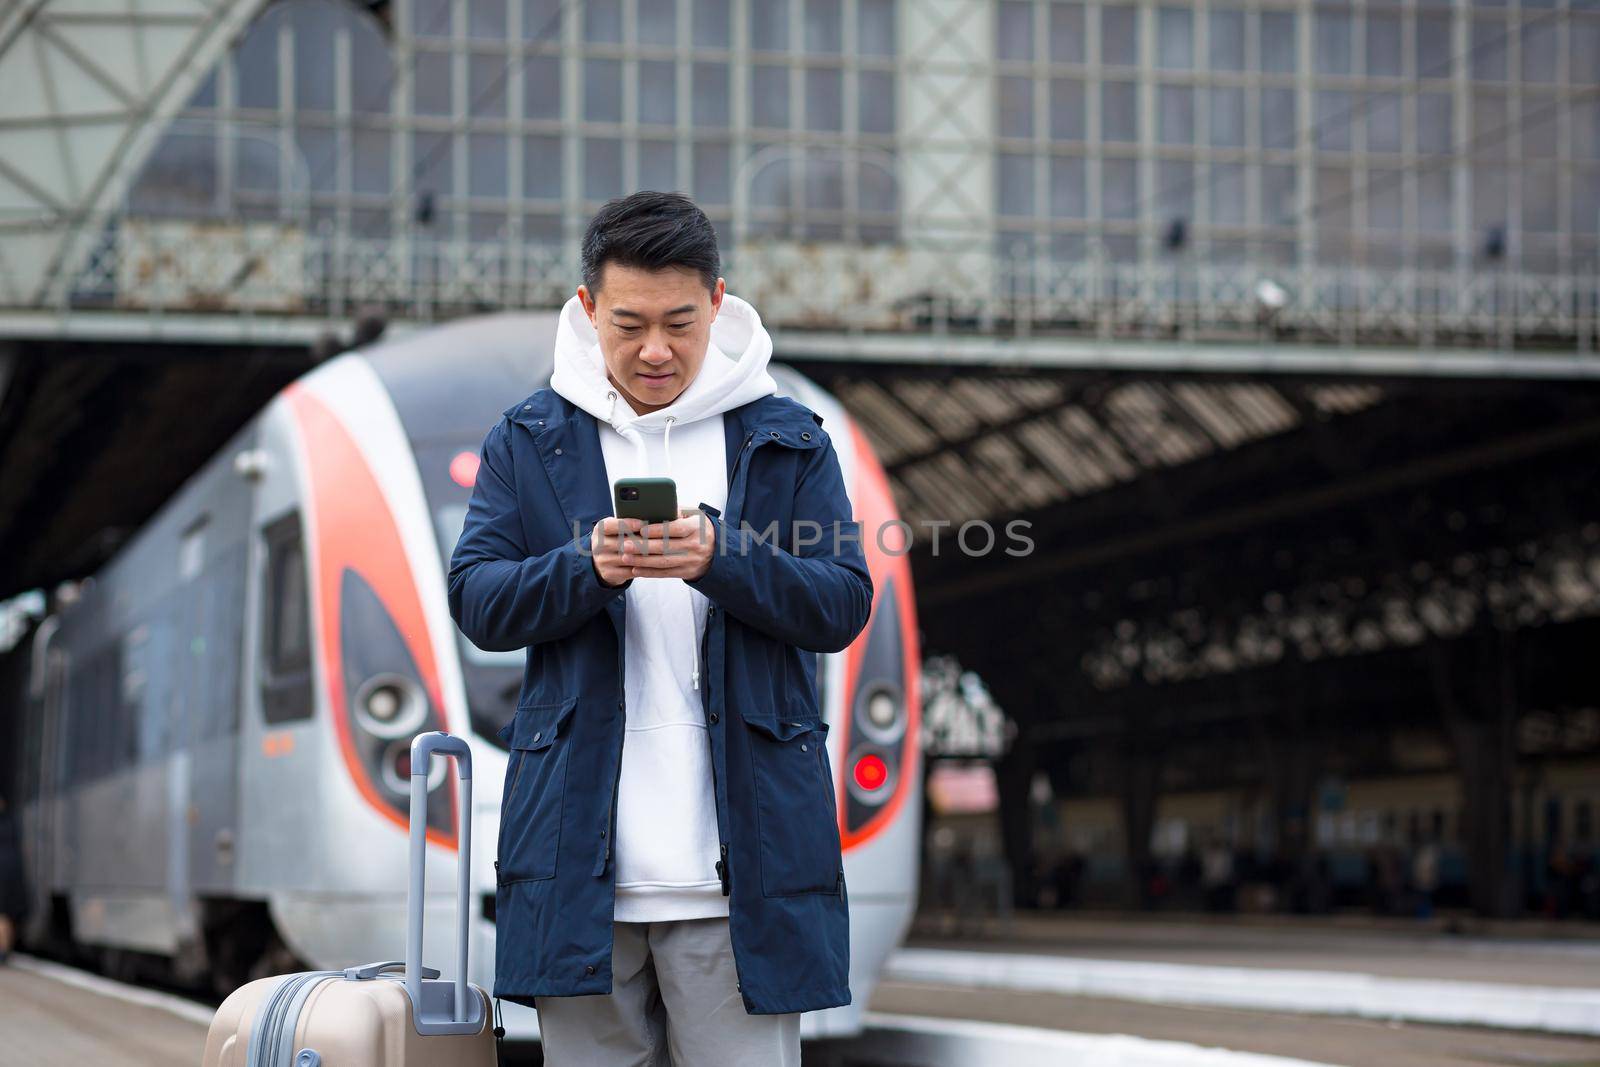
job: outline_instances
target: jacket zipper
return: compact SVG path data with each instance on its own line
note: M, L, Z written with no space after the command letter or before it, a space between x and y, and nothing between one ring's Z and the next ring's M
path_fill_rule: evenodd
M730 869L728 843L724 840L719 842L719 858L715 866L720 880L721 894L726 897L731 895ZM730 481L730 488L737 482L741 472L741 468L745 466L756 434L752 430L747 436ZM708 610L708 618L701 645L700 655L708 668L708 652L711 624L709 612L716 610L713 604ZM714 747L711 762L713 781L713 797L716 802L718 782ZM707 686L701 695L708 712L710 703L709 672L707 672ZM719 836L722 832L721 810L719 807ZM714 550L719 552L723 549L719 543Z

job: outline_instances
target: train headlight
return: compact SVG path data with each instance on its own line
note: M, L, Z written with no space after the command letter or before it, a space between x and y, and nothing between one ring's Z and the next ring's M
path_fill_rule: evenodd
M867 687L858 699L855 719L863 734L872 740L884 745L892 745L899 741L906 727L905 705L901 691L898 687L886 682L880 682Z
M381 766L384 783L395 793L402 796L409 796L411 767L410 758L411 738L400 738L393 741L385 748ZM430 794L444 782L449 760L430 760L431 765L428 772L426 789Z
M381 674L368 679L357 691L354 703L354 717L362 729L377 737L387 739L413 736L423 727L428 702L414 681L398 674Z

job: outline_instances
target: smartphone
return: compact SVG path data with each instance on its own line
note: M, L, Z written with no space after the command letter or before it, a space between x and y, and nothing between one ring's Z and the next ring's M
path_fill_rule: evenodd
M643 519L646 523L668 522L678 518L676 487L673 479L665 477L635 477L618 479L614 485L615 517Z

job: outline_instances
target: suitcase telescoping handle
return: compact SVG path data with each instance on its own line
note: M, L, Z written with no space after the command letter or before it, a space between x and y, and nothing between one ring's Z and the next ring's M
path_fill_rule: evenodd
M468 1005L468 952L472 808L471 803L472 765L470 748L462 738L437 731L417 735L412 742L410 753L410 846L407 943L405 962L405 986L418 1021L422 1020L422 982L423 906L425 886L425 834L427 818L427 782L432 756L456 757L460 790L458 805L459 832L457 910L457 967L454 985L454 1023L466 1023L471 1017Z

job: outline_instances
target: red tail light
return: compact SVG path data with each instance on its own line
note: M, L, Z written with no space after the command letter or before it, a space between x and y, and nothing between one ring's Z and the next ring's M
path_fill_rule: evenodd
M861 789L868 791L875 790L882 787L888 779L888 768L884 760L879 755L869 754L858 758L853 769L853 776L856 783Z
M466 488L473 488L480 463L480 458L476 453L468 451L462 451L453 458L449 466L449 472L452 479L459 485Z

